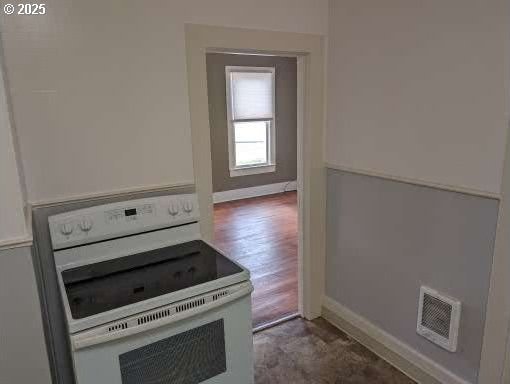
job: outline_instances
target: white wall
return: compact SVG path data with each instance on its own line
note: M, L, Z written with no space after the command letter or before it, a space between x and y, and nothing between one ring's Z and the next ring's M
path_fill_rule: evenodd
M500 189L507 123L510 100L509 96L510 4L507 0L452 0L448 1L434 0L343 0L330 2L328 82L329 86L327 145L326 161L335 165L499 194Z
M39 301L32 262L31 248L27 246L19 248L12 248L7 243L29 240L24 213L24 199L21 181L21 173L17 163L14 136L10 122L3 75L0 67L0 383L31 383L50 384L51 382L42 324Z
M103 0L81 1L55 0L46 2L47 14L43 16L5 16L1 19L7 70L13 102L14 121L18 132L29 202L147 186L193 181L189 114L186 75L184 28L185 22L322 34L326 32L327 16L327 0L263 0L255 2L246 0L137 1Z
M23 202L23 197L18 168L16 159L13 136L8 110L6 93L4 87L4 80L2 71L0 67L0 244L3 242L25 237L26 231ZM0 55L0 61L2 60Z
M9 88L29 203L155 185L193 182L184 28L186 22L322 34L326 33L327 15L327 0L216 0L148 1L122 0L47 0L45 16L0 16L0 31L3 43ZM0 252L0 308L5 309L0 315L0 383L50 382L34 276L28 247ZM15 237L24 232L22 200L10 129L5 123L3 98L0 102L0 238Z

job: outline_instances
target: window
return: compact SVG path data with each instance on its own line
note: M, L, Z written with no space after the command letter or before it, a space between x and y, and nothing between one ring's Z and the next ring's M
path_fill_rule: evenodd
M227 113L229 136L229 163L231 176L240 176L252 174L271 172L275 172L275 97L274 93L275 75L275 69L271 67L248 67L226 66Z

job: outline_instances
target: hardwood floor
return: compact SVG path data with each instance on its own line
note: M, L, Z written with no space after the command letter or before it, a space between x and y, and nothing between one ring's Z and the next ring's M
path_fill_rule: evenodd
M250 270L253 284L255 289L252 297L253 311L253 325L256 327L298 312L297 246L297 192L285 192L285 193L215 204L214 209L215 245L222 250L233 259L239 262Z

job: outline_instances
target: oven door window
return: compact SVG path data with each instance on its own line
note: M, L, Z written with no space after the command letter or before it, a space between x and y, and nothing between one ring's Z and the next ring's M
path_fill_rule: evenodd
M122 380L122 384L147 384L151 383L166 384L182 383L189 384L198 384L227 371L225 348L224 320L220 319L212 322L125 353L119 356L119 361Z

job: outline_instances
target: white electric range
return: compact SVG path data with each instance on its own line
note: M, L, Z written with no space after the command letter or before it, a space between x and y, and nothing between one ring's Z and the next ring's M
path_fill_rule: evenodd
M247 270L226 257L200 237L198 204L194 193L134 200L89 208L49 217L49 224L59 285L67 323L77 384L253 384L251 301L252 286Z

